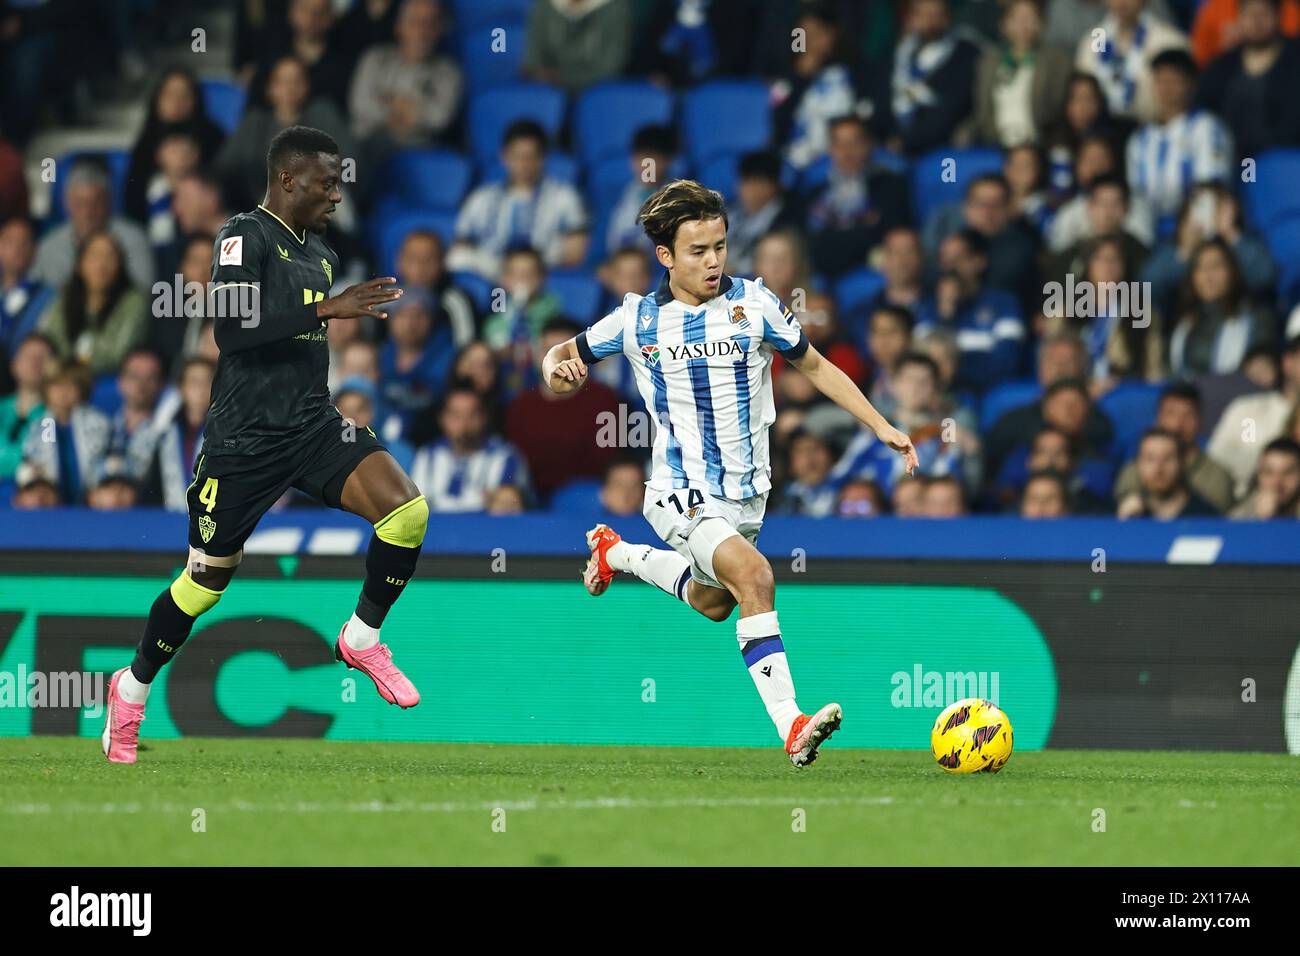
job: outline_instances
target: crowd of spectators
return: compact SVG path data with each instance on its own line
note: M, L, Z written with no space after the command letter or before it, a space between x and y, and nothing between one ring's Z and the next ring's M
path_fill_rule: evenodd
M680 122L647 122L632 132L616 189L576 162L573 125L524 115L503 125L493 157L474 156L473 102L491 49L470 4L419 0L239 0L231 72L247 102L231 129L210 117L200 77L184 67L165 70L150 91L145 119L119 169L94 155L64 162L49 216L30 216L23 151L42 121L10 83L44 76L54 2L0 3L5 91L0 118L0 507L184 508L219 354L202 301L182 293L210 276L213 236L228 217L261 201L267 143L296 123L325 129L358 171L328 237L346 264L340 284L391 268L406 292L387 322L337 321L329 325L330 388L341 413L378 434L439 512L601 507L619 515L640 511L650 431L626 362L604 361L578 393L558 397L539 382L540 357L662 274L634 217L643 198L669 178L692 175L729 196L729 274L759 277L794 310L813 344L846 371L919 448L921 474L904 477L899 458L776 357L773 512L846 517L963 515L1288 518L1300 517L1300 308L1300 289L1281 284L1278 248L1248 218L1246 190L1269 188L1243 172L1270 151L1300 146L1300 2L1290 0L821 0L817 2L542 0L519 7L500 40L519 49L516 80L549 85L573 104L607 80L644 80L679 97L722 77L764 84L770 135L718 163L700 164ZM403 185L381 172L410 150L450 151L470 159L474 175L448 230L413 224L385 254L373 225L402 206ZM277 507L317 506L292 492ZM963 156L995 157L972 173Z

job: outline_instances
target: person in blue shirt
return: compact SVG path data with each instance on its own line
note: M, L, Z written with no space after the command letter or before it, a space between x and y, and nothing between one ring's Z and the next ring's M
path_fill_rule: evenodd
M13 217L0 225L0 379L4 376L8 358L13 356L19 343L35 330L39 319L55 295L55 289L31 275L31 267L35 257L35 231L31 221L22 217ZM0 389L6 384L0 380Z
M383 404L388 411L397 415L402 422L402 438L407 436L415 419L425 414L439 402L445 389L456 352L450 325L444 316L436 313L432 294L418 289L407 292L388 320L388 339L380 348L380 379Z

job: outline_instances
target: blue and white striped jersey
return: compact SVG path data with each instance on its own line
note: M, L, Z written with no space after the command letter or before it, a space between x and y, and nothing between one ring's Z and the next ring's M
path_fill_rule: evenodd
M1146 199L1159 217L1176 215L1188 191L1196 184L1209 181L1229 182L1232 175L1235 154L1230 131L1220 119L1207 111L1191 110L1163 124L1153 123L1142 126L1130 137L1127 148L1127 180L1134 194Z
M626 295L623 304L576 337L579 354L587 364L622 352L633 366L638 388L655 423L652 472L648 485L653 490L705 486L712 495L740 501L771 489L771 468L767 430L776 418L770 371L774 349L795 360L805 353L809 344L795 317L761 281L722 276L718 296L697 307L674 300L666 274L653 296Z
M504 485L517 485L526 492L530 482L526 462L516 448L501 438L489 435L482 448L466 455L457 455L445 438L417 450L410 472L413 481L425 496L430 510L434 512L469 512L485 510L489 493Z

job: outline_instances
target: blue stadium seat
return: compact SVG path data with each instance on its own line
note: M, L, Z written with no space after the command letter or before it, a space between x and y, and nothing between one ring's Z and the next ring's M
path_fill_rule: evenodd
M95 409L110 417L116 414L122 404L122 397L118 389L117 374L111 372L102 374L94 379L91 390L90 403Z
M1108 416L1114 427L1114 440L1113 451L1118 460L1128 460L1134 456L1141 436L1154 422L1160 395L1164 389L1165 385L1134 381L1120 383L1098 401L1098 408Z
M65 218L64 192L68 174L77 161L84 158L91 158L101 160L106 164L111 182L111 193L113 209L116 213L122 213L125 200L125 191L130 155L127 150L106 150L102 151L84 151L68 153L56 163L56 178L52 185L51 206L51 221L58 222Z
M573 157L564 152L550 151L544 161L545 176L577 186L578 181L578 166ZM481 167L481 182L498 182L506 179L507 171L495 155L487 164Z
M610 157L586 168L585 194L591 204L597 209L606 209L615 205L632 176L627 157Z
M833 293L838 314L845 316L868 305L885 286L885 277L876 270L868 268L858 268L848 272L835 282Z
M987 392L980 407L979 426L981 432L986 432L1007 412L1038 400L1041 393L1041 388L1037 380L1024 380L1003 383L995 386Z
M525 22L521 19L503 19L486 26L457 34L455 46L462 70L466 89L476 92L497 88L520 82L520 70L524 50ZM505 30L503 34L496 34L497 29ZM505 44L502 49L499 40Z
M372 231L378 275L395 275L395 265L397 254L406 235L415 229L429 229L441 237L445 245L449 246L452 240L455 222L455 212L435 209L407 209L386 215L378 207L372 216Z
M1265 231L1283 220L1300 216L1300 149L1274 149L1263 152L1257 159L1255 182L1243 184L1240 191L1247 220L1257 228Z
M573 126L578 156L585 167L614 156L626 160L634 135L641 127L652 124L664 125L672 123L674 105L672 94L648 82L615 81L598 84L584 91L574 105Z
M533 0L456 0L453 4L454 18L454 29L461 34L470 30L489 29L502 25L502 21L525 21Z
M1300 212L1291 217L1275 221L1266 229L1264 236L1266 243L1278 266L1278 292L1283 308L1288 309L1300 298Z
M548 509L554 512L563 512L596 513L604 510L599 498L599 493L602 482L596 479L577 479L560 487L553 492Z
M17 491L17 483L15 479L8 479L0 480L0 510L9 509L12 504L12 500Z
M477 273L465 271L456 271L451 274L453 282L461 288L469 297L477 311L481 313L490 312L492 291L494 287L493 283Z
M456 210L467 192L471 176L470 162L458 153L439 149L404 149L392 154L384 168L385 196L399 196L407 205L431 208Z
M504 131L515 119L528 118L537 121L553 140L563 124L565 105L564 92L546 85L531 83L517 83L478 93L471 98L467 114L469 138L474 160L480 168L490 167L500 153Z
M698 166L695 177L700 183L721 193L729 203L737 201L738 192L738 166L740 154L734 153L724 153L716 155Z
M228 81L220 80L204 80L200 83L205 106L208 116L228 134L234 131L243 113L246 99L246 91L241 87Z
M720 153L742 153L768 146L771 136L770 102L767 86L758 80L717 80L700 85L683 95L681 111L681 129L686 153L695 167L699 167Z
M911 198L916 222L923 225L936 208L961 201L970 182L980 174L1002 171L1003 157L1000 150L986 147L962 148L941 147L927 154L916 161L911 174ZM954 160L946 177L945 160Z
M554 294L560 299L565 314L585 327L596 320L602 294L602 287L599 281L586 270L556 270L549 273L546 282L546 289Z

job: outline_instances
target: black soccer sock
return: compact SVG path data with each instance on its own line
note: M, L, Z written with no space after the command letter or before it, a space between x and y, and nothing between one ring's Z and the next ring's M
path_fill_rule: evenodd
M372 535L366 558L366 576L356 609L356 616L369 627L378 628L414 573L420 554L420 547L404 547L381 540L377 535Z
M178 607L169 588L161 593L152 606L144 633L138 645L135 656L131 664L131 672L141 683L150 684L163 666L171 660L189 637L196 618L187 614Z

